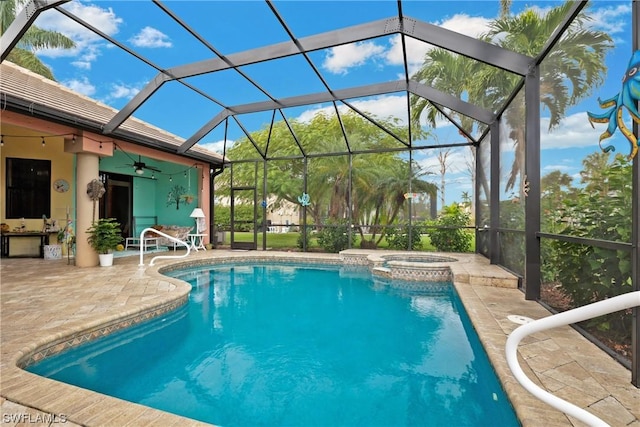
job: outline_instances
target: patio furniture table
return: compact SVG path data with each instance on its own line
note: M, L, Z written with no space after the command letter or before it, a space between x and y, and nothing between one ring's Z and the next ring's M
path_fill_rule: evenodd
M155 237L146 237L142 239L138 237L127 237L125 243L125 251L130 247L134 247L139 248L142 246L143 251L147 250L151 247L155 247L155 249L159 249L159 238Z
M197 251L201 249L206 251L206 247L204 246L203 239L208 235L206 234L188 234L191 243L190 244L191 249Z
M0 252L0 256L4 258L10 257L10 240L13 238L40 238L39 255L36 256L32 255L18 255L15 257L37 257L44 258L44 245L49 245L49 237L50 233L46 232L6 232L1 234Z

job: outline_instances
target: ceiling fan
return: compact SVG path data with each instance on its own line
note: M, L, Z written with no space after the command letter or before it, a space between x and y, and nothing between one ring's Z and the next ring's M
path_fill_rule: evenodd
M153 166L147 165L141 160L141 156L139 155L138 161L136 161L130 156L129 156L131 159L133 163L125 165L130 166L134 168L136 174L140 175L144 174L144 169L150 170L156 172L161 172L161 170Z

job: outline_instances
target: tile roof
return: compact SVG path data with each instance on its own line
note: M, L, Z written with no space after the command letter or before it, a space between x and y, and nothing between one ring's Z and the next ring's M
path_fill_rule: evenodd
M46 78L5 60L0 65L0 108L5 109L8 105L35 113L41 113L82 129L100 132L103 126L119 111L100 102L73 91L59 83ZM131 116L111 135L137 144L157 148L176 153L185 139ZM222 155L198 146L192 146L183 156L218 164L222 163Z

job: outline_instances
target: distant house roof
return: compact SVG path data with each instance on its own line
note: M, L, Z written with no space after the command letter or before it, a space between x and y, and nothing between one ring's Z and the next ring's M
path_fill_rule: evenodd
M98 133L102 133L103 126L119 111L102 103L81 94L77 93L62 85L5 60L0 65L0 108L18 112ZM214 164L222 164L222 155L195 145L184 154L176 152L185 139L177 136L134 117L130 117L115 131L109 135L126 141Z

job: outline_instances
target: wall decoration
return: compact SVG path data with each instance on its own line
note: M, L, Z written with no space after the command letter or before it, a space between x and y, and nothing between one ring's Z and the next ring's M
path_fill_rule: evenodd
M56 234L59 230L59 227L56 219L51 218L47 218L46 215L42 215L43 223L43 227L42 232L48 232L52 233L56 232Z
M92 222L95 221L96 203L106 192L104 185L101 181L97 179L93 179L92 181L87 184L87 194L93 202Z
M191 204L194 200L194 196L187 193L187 190L183 186L179 185L175 185L167 194L167 199L166 206L170 206L175 204L177 210L179 210L181 204L186 205Z
M70 187L69 182L64 179L56 179L58 180L54 181L53 186L54 190L58 192L63 193L69 190Z
M309 206L310 202L310 198L309 194L305 193L302 193L302 195L298 197L298 202L304 207Z
M627 109L633 121L640 124L640 115L636 106L640 99L640 50L636 50L632 56L622 81L622 88L620 92L609 99L603 100L598 99L601 108L606 108L613 107L603 113L599 114L587 112L589 121L593 127L593 123L609 123L607 130L600 135L600 143L605 139L611 137L615 132L618 126L631 145L631 151L628 157L630 160L634 158L638 151L638 140L631 130L626 127L622 117L623 113L623 107ZM615 148L611 145L604 147L600 145L603 152L615 151Z

